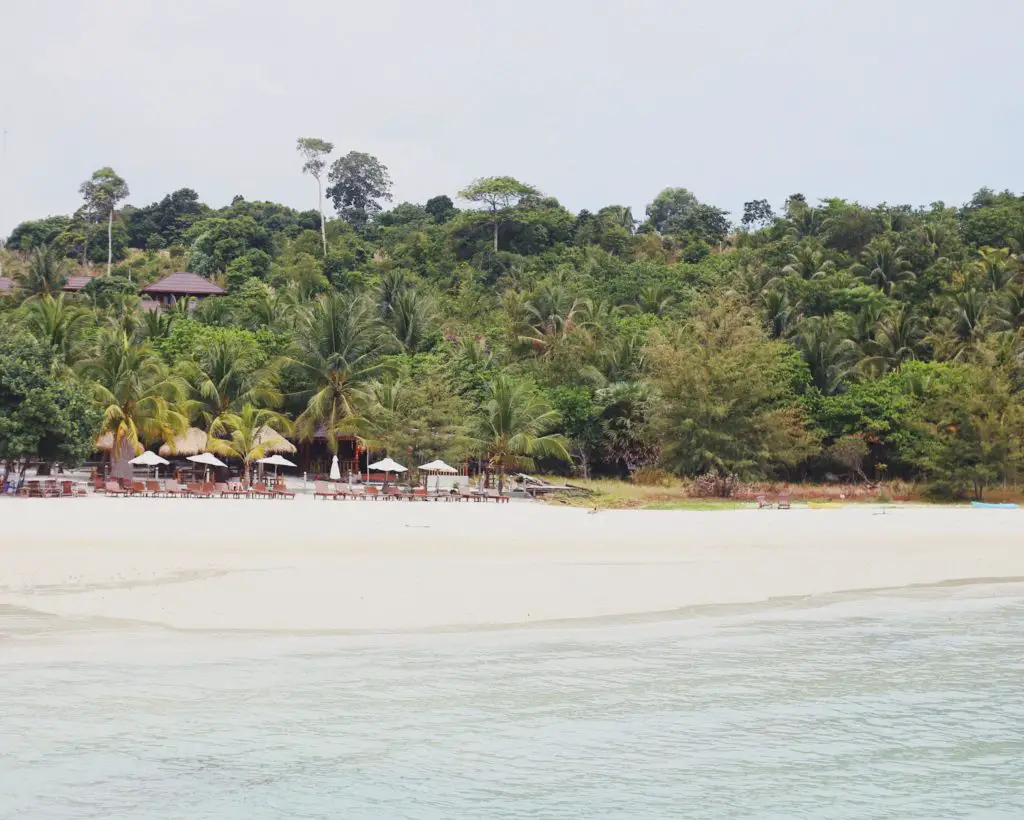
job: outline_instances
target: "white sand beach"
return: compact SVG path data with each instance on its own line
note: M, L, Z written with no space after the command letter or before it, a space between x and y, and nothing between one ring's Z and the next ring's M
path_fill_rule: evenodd
M63 500L5 499L0 502L0 603L69 617L126 619L184 629L313 631L410 630L525 623L668 611L691 606L761 601L770 598L968 580L1024 577L1024 512L917 507L852 507L836 510L681 512L590 512L526 502L504 505L312 501L308 496L292 501L260 501L88 498Z

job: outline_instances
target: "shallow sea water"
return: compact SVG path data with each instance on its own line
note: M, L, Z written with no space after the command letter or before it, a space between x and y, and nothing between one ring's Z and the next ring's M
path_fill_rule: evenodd
M1024 584L990 583L881 592L519 629L372 635L305 635L197 633L59 619L0 606L0 818L159 818L275 820L282 818L761 818L1024 818Z

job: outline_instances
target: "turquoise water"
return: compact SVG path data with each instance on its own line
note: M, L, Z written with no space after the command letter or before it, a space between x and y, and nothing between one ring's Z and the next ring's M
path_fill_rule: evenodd
M0 607L0 818L149 818L174 819L383 818L980 818L1024 817L1024 584L991 584L900 591L680 613L671 618L618 620L524 629L409 635L265 635L189 633L54 619Z

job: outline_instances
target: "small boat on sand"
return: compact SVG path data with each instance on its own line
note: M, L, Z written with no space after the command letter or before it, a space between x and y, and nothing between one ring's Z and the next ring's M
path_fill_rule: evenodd
M972 501L971 506L976 508L989 509L1019 509L1021 504L1015 503L989 503L977 501Z

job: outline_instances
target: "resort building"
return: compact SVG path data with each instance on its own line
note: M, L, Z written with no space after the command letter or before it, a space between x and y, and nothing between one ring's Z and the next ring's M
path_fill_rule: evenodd
M77 274L69 276L62 288L63 292L76 293L82 291L92 280L94 276L90 274Z
M142 289L143 296L147 297L160 304L169 305L184 299L201 299L211 296L225 295L226 291L214 283L196 274L187 272L175 272Z

